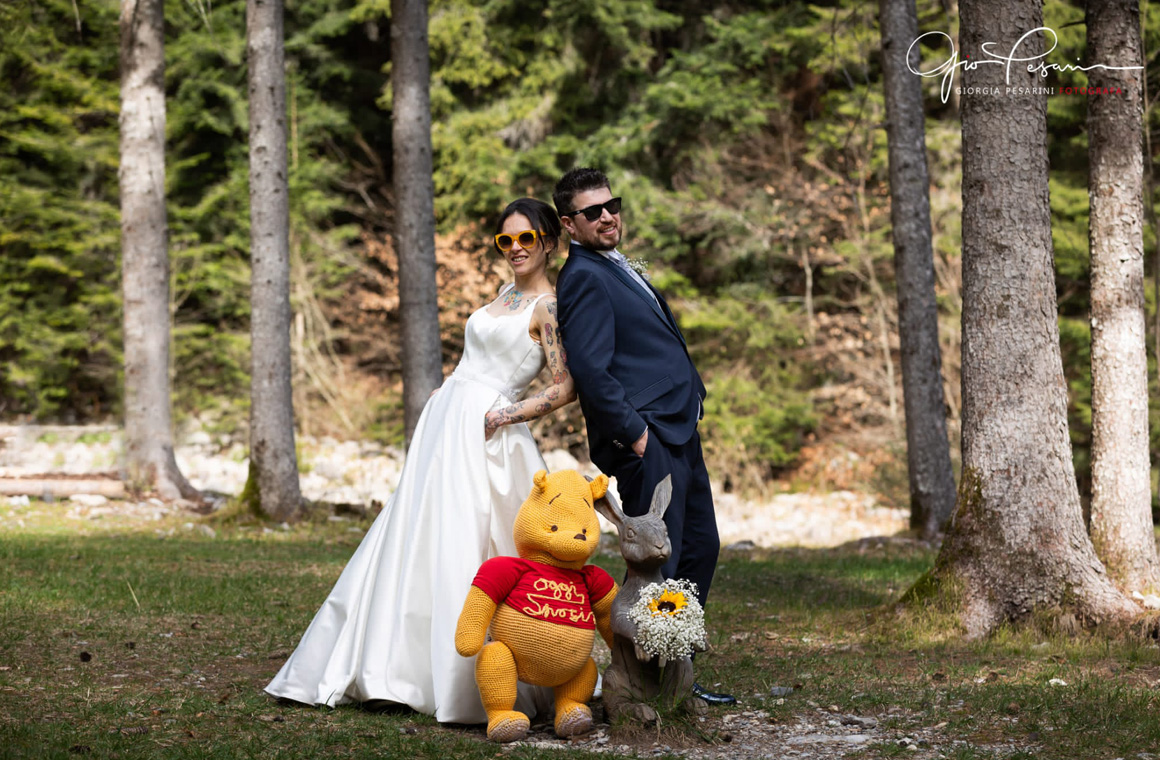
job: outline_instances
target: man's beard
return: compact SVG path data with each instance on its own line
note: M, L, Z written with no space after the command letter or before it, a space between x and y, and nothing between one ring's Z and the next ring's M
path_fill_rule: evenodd
M573 240L587 248L596 251L610 251L616 249L622 239L623 231L622 225L614 223L615 231L615 238L613 242L609 243L598 234L597 230L593 229L590 234L580 237L573 237Z

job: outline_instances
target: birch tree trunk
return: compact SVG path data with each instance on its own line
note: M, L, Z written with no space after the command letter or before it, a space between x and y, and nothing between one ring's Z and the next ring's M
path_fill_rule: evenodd
M165 189L164 17L162 0L122 0L120 22L121 105L120 118L120 165L119 170L122 240L122 275L125 375L125 445L128 482L131 489L153 489L165 500L183 498L200 501L200 496L181 473L175 461L170 398L169 365L170 333L168 237Z
M1142 70L1093 69L1088 74L1090 86L1122 91L1088 97L1090 232L1091 270L1092 472L1091 535L1095 548L1110 573L1125 590L1142 590L1156 586L1160 569L1153 530L1149 455L1143 235ZM1109 0L1087 5L1087 63L1119 67L1142 66L1139 0Z
M393 108L393 187L396 205L394 243L398 256L403 355L404 411L406 438L409 442L430 392L442 383L442 360L436 278L434 198L429 87L430 76L427 4L421 0L391 0L391 41Z
M1042 86L1039 76L1015 64L1008 70L1001 64L982 64L963 72L965 87L997 88L996 94L964 95L962 101L963 157L963 306L962 325L963 465L958 504L935 567L933 587L953 596L968 635L983 635L1004 621L1023 618L1036 610L1065 609L1090 622L1129 617L1137 608L1112 585L1088 538L1082 516L1067 427L1067 393L1060 354L1050 219L1046 141L1046 96L1008 92L1006 88ZM963 54L980 61L984 42L997 51L1009 52L1024 33L1043 25L1040 0L960 0ZM1042 55L1045 46L1042 33L1026 39L1017 50L1020 57Z
M251 480L256 480L260 510L276 520L294 519L302 508L295 447L291 381L289 223L288 179L282 0L247 0L247 42L250 130L251 274Z
M928 539L942 531L954 508L955 490L946 425L946 405L943 391L933 259L929 191L921 78L913 74L907 64L907 51L918 35L916 0L879 0L888 142L892 228L899 309L899 324L912 526ZM917 47L912 51L913 70L920 70Z

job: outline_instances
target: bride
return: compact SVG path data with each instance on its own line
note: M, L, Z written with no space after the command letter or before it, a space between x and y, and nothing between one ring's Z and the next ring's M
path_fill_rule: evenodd
M556 249L561 227L553 208L537 200L523 197L509 204L500 217L494 242L514 272L514 282L501 289L498 299L474 312L466 323L464 353L456 369L427 403L416 428L396 490L374 522L292 654L265 691L275 697L328 707L347 702L384 701L407 705L444 723L483 723L487 720L474 679L474 661L457 655L453 641L458 616L479 565L489 557L516 554L511 531L516 512L531 489L533 473L546 467L526 423L576 399L558 332L555 295L546 271L548 256ZM553 383L541 392L521 400L522 393L547 364ZM522 695L523 706L532 709L530 691Z

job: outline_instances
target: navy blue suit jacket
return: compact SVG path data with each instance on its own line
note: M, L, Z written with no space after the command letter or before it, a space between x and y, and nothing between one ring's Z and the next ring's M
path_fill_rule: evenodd
M645 293L626 271L598 253L574 243L556 284L561 336L586 422L592 461L605 472L615 471L615 463L647 429L666 443L677 447L691 440L702 411L705 387L689 356L677 323L661 294L649 286L656 299Z

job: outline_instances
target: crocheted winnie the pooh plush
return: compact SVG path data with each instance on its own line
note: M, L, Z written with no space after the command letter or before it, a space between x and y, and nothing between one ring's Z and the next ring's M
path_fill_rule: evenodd
M579 735L592 729L592 715L586 703L592 698L598 672L591 655L596 629L611 646L610 611L618 586L603 569L584 565L599 547L600 531L593 501L604 496L609 481L603 474L590 482L574 470L548 474L541 470L535 474L533 490L517 514L513 532L519 557L495 557L484 562L474 580L457 623L456 648L463 657L476 656L476 680L489 721L486 736L496 742L509 742L525 738L530 724L527 715L514 710L518 681L554 688L556 710L555 729L559 736ZM490 624L493 641L484 646Z

